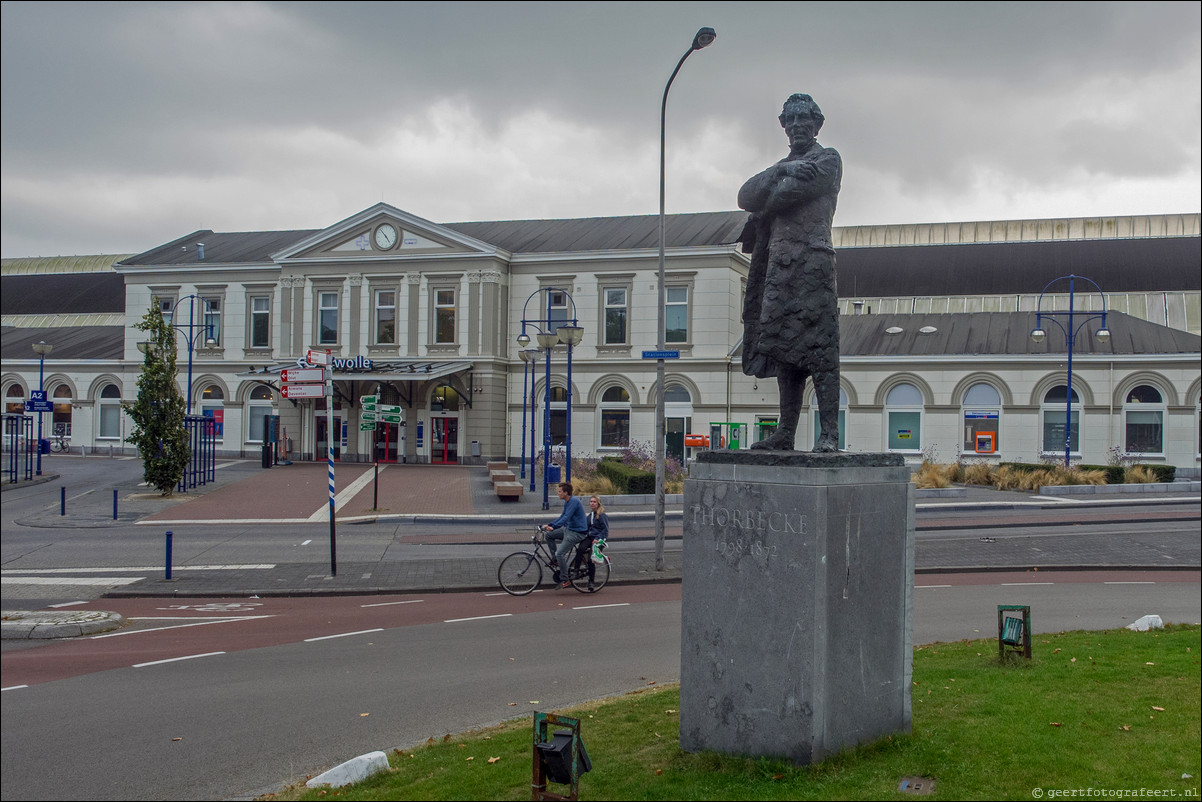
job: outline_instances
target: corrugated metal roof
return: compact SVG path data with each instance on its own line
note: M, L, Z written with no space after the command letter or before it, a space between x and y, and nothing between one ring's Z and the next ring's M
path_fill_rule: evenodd
M118 313L125 313L125 284L123 275L115 272L100 273L67 273L0 276L0 315Z
M130 254L110 255L95 255L44 257L16 258L5 258L0 265L0 275L21 275L59 273L91 273L111 271L114 263L124 258L128 258Z
M1048 338L1038 345L1031 340L1030 333L1036 326L1036 312L981 312L977 313L844 315L840 317L840 347L843 356L1024 355L1066 353L1065 335L1046 315L1043 324ZM1092 335L1101 325L1088 323L1074 339L1074 354L1185 354L1202 352L1202 337L1113 311L1107 314L1107 325L1112 334L1108 342L1100 342ZM1085 315L1079 313L1075 323L1083 322ZM1057 316L1065 326L1068 320Z
M124 339L124 328L119 326L25 329L5 326L0 331L0 358L7 359L37 360L37 356L32 349L33 344L43 341L54 347L47 360L97 359L118 360L123 359Z
M210 230L200 230L140 254L121 260L119 266L154 265L168 265L187 266L217 264L238 264L271 263L271 255L320 231L320 229L303 230L244 232L214 232ZM204 260L200 259L198 244L204 244Z
M634 216L449 223L446 227L514 253L545 253L644 249L657 248L659 241L659 215ZM744 211L665 215L665 243L668 248L729 245L739 236L747 217Z

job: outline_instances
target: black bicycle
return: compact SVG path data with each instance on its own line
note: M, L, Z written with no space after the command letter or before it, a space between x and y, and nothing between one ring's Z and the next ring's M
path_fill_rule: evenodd
M501 561L497 573L499 584L507 593L517 596L527 595L537 589L542 580L544 566L554 578L555 572L552 566L553 556L546 547L544 534L540 528L531 539L533 550L513 552ZM592 593L601 590L609 580L611 568L610 558L603 554L604 563L592 562L592 538L585 538L576 548L569 570L569 580L576 590L583 593ZM590 577L590 563L593 569Z

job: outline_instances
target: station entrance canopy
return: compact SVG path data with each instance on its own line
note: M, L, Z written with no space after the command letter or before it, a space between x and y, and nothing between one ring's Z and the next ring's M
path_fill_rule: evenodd
M471 360L438 361L426 360L375 360L358 357L352 359L333 359L333 380L396 382L426 381L437 378L457 374L472 368L473 364ZM253 368L237 375L263 379L278 378L281 371L301 367L307 367L308 363L301 364L303 360L274 363L261 369Z

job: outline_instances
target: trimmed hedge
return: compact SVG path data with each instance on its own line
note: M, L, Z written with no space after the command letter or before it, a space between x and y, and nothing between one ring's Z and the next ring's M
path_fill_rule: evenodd
M1158 482L1169 483L1175 481L1175 466L1158 464L1138 464L1130 467L1142 467L1151 471L1155 476Z
M656 492L655 481L655 474L617 461L602 459L597 466L597 473L607 478L624 494L650 494Z
M1093 470L1104 471L1106 478L1106 484L1111 485L1125 483L1125 470L1123 466L1109 465L1080 465L1079 467L1084 470Z
M1083 470L1096 470L1105 472L1107 485L1125 484L1125 473L1127 469L1122 466L1108 465L1082 465L1076 466ZM1157 482L1170 483L1175 480L1175 466L1156 464L1138 464L1129 467L1142 467L1151 471L1155 475ZM1049 467L1044 464L1002 462L998 467L1005 466L1020 472L1030 472Z

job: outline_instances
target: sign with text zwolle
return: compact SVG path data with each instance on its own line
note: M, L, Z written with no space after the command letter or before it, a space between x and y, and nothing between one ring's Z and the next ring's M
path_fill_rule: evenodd
M294 383L290 384L283 384L281 392L283 397L289 399L314 398L322 398L325 394L325 385L322 383Z
M324 380L324 371L320 368L309 368L307 369L297 368L281 370L281 380L284 382L320 382Z

